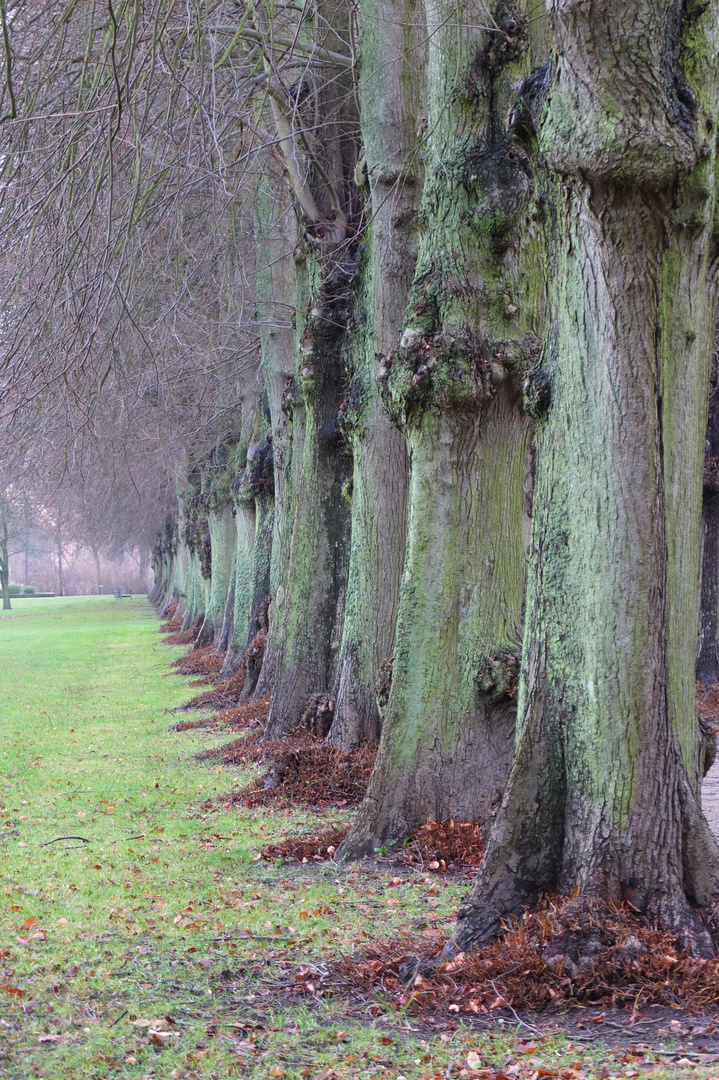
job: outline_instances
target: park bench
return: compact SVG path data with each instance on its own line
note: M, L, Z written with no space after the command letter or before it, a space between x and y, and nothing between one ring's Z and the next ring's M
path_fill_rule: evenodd
M132 593L124 593L119 589L114 589L113 594L116 601L122 598L128 598L132 599Z

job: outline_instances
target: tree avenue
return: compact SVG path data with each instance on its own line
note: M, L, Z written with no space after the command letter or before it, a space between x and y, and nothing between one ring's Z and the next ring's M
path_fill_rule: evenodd
M122 5L96 33L94 4L79 1L2 16L5 29L1 232L14 253L3 259L2 436L31 476L41 472L45 446L62 447L63 470L78 476L109 444L154 508L154 604L163 612L179 602L184 628L225 653L224 673L244 672L244 700L271 698L265 740L309 731L343 752L380 743L365 800L336 858L349 861L399 843L426 821L485 822L486 852L456 925L456 946L466 952L498 934L505 920L554 890L594 901L627 901L701 956L716 952L714 929L701 913L719 894L719 849L701 810L701 781L714 747L698 719L694 693L701 613L700 679L719 680L717 510L713 504L716 374L708 413L717 316L717 122L719 118L719 0L411 0L318 0L305 6L177 0Z

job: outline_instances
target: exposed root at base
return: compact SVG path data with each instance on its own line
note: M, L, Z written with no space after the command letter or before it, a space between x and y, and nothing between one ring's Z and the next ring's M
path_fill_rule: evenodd
M418 1013L455 1006L453 1013L484 1014L503 1007L541 1008L552 1004L588 1002L616 1005L630 1002L636 1008L652 1004L679 1005L697 1011L719 1006L719 959L699 959L677 949L673 935L657 929L625 904L615 906L583 899L545 898L537 908L512 921L501 938L470 954L446 948L448 940L436 932L368 945L334 968L333 984L343 989L381 990L397 1006Z

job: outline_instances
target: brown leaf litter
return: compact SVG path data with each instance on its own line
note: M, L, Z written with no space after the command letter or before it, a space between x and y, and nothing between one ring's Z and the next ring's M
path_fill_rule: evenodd
M462 822L451 819L440 822L430 821L416 828L411 834L405 846L396 853L407 865L416 865L443 873L449 871L476 872L483 852L482 833L482 826L475 822Z
M184 620L182 616L177 617L178 603L176 602L167 609L166 616L166 621L161 624L159 628L161 634L166 636L164 643L168 645L183 645L192 644L197 636L198 628L194 627L183 632L182 627Z
M187 676L215 676L220 672L224 661L224 653L218 651L210 645L201 648L192 650L185 655L172 662L171 666L177 670L179 674Z
M476 823L449 820L442 822L430 822L415 829L401 848L386 860L391 865L410 865L441 874L455 871L474 875L482 855L481 826ZM287 837L278 843L269 845L260 852L265 860L280 858L286 861L293 860L321 861L331 858L349 831L350 825L338 825L332 828Z
M218 675L211 675L206 677L212 684L213 688L193 697L181 707L181 711L189 711L194 709L211 708L218 710L228 710L236 706L245 683L245 668L241 668L228 678L223 679Z
M238 706L227 708L205 719L181 721L174 728L177 732L201 728L213 730L217 729L233 731L238 731L245 728L264 727L263 723L269 711L270 698L264 698L254 702L248 702Z
M200 760L215 760L226 765L243 765L253 762L267 762L269 769L266 775L228 797L231 803L253 807L271 803L275 805L349 806L358 804L364 795L377 751L377 746L362 746L348 755L310 735L292 736L266 742L261 742L261 732L198 755Z
M325 861L331 858L347 834L349 826L342 824L338 824L320 832L304 835L289 837L279 843L269 845L260 852L265 860L270 861L281 858L285 861Z
M600 1003L615 1006L631 1003L635 1009L653 1004L685 1007L697 1012L719 1006L719 958L706 960L678 951L673 936L652 926L626 904L613 905L579 898L546 897L536 908L512 920L501 938L475 952L441 959L448 939L432 928L397 940L368 944L334 966L327 980L327 991L379 993L395 1007L418 1013L440 1010L454 1014L481 1015L500 1009L537 1009L573 1003Z

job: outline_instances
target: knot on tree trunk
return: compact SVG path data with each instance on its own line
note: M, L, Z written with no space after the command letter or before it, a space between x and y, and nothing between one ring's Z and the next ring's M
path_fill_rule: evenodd
M475 678L480 691L489 696L492 701L496 702L502 700L516 700L518 691L521 654L518 648L517 651L500 651L486 657L479 669Z
M335 712L336 700L333 696L321 693L316 693L311 696L303 713L300 722L301 726L314 735L323 739L327 736L331 727Z
M403 426L418 422L427 408L459 409L477 405L490 399L505 380L521 363L521 352L514 341L491 342L476 335L468 326L445 328L441 332L425 334L410 325L404 331L398 349L392 355L380 357L376 377L376 384L386 409L396 422Z
M382 661L378 670L375 682L375 694L379 711L382 716L387 705L389 698L392 682L394 658L390 657Z

